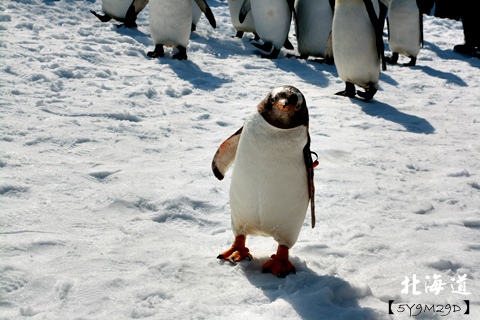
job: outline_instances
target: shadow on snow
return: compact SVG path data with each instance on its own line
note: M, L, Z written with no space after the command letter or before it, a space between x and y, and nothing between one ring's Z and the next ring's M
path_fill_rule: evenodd
M408 132L419 134L432 134L435 132L435 128L425 119L412 115L401 112L394 107L388 104L376 100L367 102L355 99L350 100L361 107L363 112L373 117L378 117L398 124L403 126Z
M244 270L246 276L252 285L262 290L266 297L272 302L274 302L280 299L285 301L290 304L297 313L301 319L359 319L357 320L376 319L379 317L378 312L370 308L361 307L358 302L361 299L372 294L368 288L363 289L355 288L346 281L338 277L327 275L318 275L299 260L293 257L292 261L297 267L297 274L287 276L284 280L277 278L270 274L265 274L261 273L261 264L265 261L253 260L250 264L249 268Z

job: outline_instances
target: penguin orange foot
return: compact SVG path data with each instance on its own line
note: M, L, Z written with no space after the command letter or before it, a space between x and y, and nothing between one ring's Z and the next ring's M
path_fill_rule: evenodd
M271 256L272 260L267 261L262 267L262 273L271 273L275 275L280 278L284 278L291 273L295 274L296 272L295 268L291 262L289 261L288 256L289 251L288 247L282 245L278 245L277 253Z
M235 263L239 262L244 259L251 260L252 260L252 256L249 252L249 248L245 247L245 243L246 237L242 235L238 236L236 236L236 237L230 249L229 249L218 256L216 257L219 259L227 260L233 263Z

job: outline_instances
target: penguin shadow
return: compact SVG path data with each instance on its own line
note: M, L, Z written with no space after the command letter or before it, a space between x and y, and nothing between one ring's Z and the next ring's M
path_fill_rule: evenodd
M196 88L203 90L214 90L220 88L224 84L230 82L230 80L222 78L216 76L211 73L201 70L197 64L190 60L184 60L180 61L172 59L166 55L164 58L159 59L159 64L168 64L173 72L180 78L192 84ZM188 48L187 51L188 54Z
M378 318L378 314L374 309L361 307L358 302L361 298L370 293L361 292L362 290L354 287L349 283L341 278L329 275L319 275L309 268L297 258L292 257L291 261L296 266L297 270L296 274L290 274L285 279L278 278L270 274L261 273L261 265L265 262L261 259L257 260L252 260L244 271L247 278L253 286L263 291L263 294L273 303L277 301L282 300L291 305L301 319L307 320L312 319L374 319Z
M143 44L146 47L151 47L152 45L150 34L145 33L141 31L137 28L127 28L119 23L114 23L112 27L113 31L114 31L119 34L125 36L130 37L139 43Z
M442 79L449 83L464 87L468 86L468 84L462 79L458 76L454 74L449 72L445 72L438 70L432 68L428 66L424 66L418 65L411 68L416 69L418 69L430 76Z
M467 62L472 66L475 67L480 68L480 59L476 59L471 56L463 54L458 53L454 51L453 52L453 47L450 49L444 50L442 49L432 42L424 41L424 47L428 48L432 51L440 58L444 60L463 60Z
M425 119L421 118L417 116L408 114L401 112L394 107L386 103L375 100L371 101L363 101L356 99L351 99L352 102L360 106L363 112L370 116L384 119L385 120L396 123L402 126L409 132L419 134L432 134L435 132L435 128Z
M313 60L302 59L298 59L294 57L286 58L279 58L273 60L276 67L288 73L293 73L302 79L309 83L319 87L324 88L328 87L330 83L327 77L324 73L324 71L328 72L334 75L337 73L336 69L334 65L327 65L323 63L317 62Z

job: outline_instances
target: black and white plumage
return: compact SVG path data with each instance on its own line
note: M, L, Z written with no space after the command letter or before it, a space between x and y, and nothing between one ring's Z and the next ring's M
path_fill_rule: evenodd
M186 48L188 44L192 28L192 0L150 0L150 7L149 20L151 36L155 46L155 50L147 53L151 58L164 57L164 46L175 47L179 51L172 56L174 59L183 60L187 59ZM212 12L205 0L194 0L198 6L205 15L214 29L216 26L216 22Z
M109 22L112 18L118 21L124 22L125 27L130 28L137 27L136 20L138 14L145 8L149 1L147 0L102 0L102 11L106 14L101 15L92 10L91 11L92 15L93 14L103 22Z
M277 254L263 266L263 270L282 277L296 270L288 260L288 250L295 244L304 221L307 209L310 203L312 218L312 228L315 222L314 209L313 162L311 156L308 128L308 110L304 96L299 90L291 86L282 86L271 91L246 120L243 127L221 144L212 162L212 169L216 177L221 180L232 163L235 162L231 179L230 194L231 219L235 240L231 249L221 254L219 258L236 262L251 256L245 245L245 236L250 235L272 236L278 244Z
M337 0L335 4L335 9L332 27L332 38L333 54L335 59L335 63L339 76L346 84L345 90L337 93L339 95L353 97L357 94L367 100L372 99L378 89L378 84L380 76L380 65L385 70L384 48L381 23L379 19L380 6L377 0ZM355 90L355 85L365 88L365 92Z

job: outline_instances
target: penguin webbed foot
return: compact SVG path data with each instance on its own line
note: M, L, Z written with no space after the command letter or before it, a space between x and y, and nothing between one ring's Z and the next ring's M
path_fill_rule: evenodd
M403 66L415 66L416 64L416 57L411 57L411 59L408 63L404 63Z
M177 46L178 52L172 56L173 59L180 60L187 60L188 56L187 58L186 48L182 46Z
M292 263L288 260L288 250L289 250L286 246L280 245L277 250L277 254L272 255L270 260L262 265L262 273L271 273L276 276L280 278L284 278L290 274L296 274L296 270Z
M345 90L335 93L335 95L337 95L351 98L355 97L356 93L354 84L349 82L346 82L346 85Z
M390 64L394 65L397 64L398 60L399 54L395 52L393 52L391 57L385 57L385 61Z
M151 51L147 53L147 56L151 58L157 58L162 57L164 56L164 52L163 45L159 44L158 43L155 47L154 51Z
M366 101L367 101L371 100L377 91L378 90L373 87L368 87L370 88L365 89L365 92L359 91L357 91L357 94L361 97Z
M110 16L106 15L101 15L92 10L89 11L94 15L102 22L107 22L111 20L112 18Z
M246 260L251 261L253 258L245 244L246 237L241 235L236 237L231 247L231 248L217 256L217 259L225 260L235 264L245 259Z

